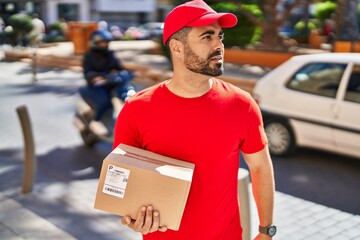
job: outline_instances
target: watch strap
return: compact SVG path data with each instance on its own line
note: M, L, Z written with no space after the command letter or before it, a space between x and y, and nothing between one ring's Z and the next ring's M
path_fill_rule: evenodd
M262 233L267 234L267 229L268 231L267 227L264 227L259 225L259 232Z
M259 232L267 235L273 237L276 233L277 230L276 227L277 226L271 225L264 227L259 225Z

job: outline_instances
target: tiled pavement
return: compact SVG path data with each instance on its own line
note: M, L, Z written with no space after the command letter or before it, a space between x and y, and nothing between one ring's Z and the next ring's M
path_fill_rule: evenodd
M82 74L59 70L55 71L43 69L38 75L40 81L34 86L31 82L31 72L28 64L0 62L0 165L0 239L122 239L139 240L140 236L121 226L119 218L93 209L94 198L100 166L100 162L111 148L105 144L99 144L93 149L88 149L82 146L81 140L71 121L74 110L76 89L83 84ZM275 220L279 231L275 239L288 240L353 239L360 239L360 216L353 215L284 194L276 191L275 214ZM33 125L33 131L35 136L38 165L36 184L32 193L24 196L20 191L22 172L22 137L15 110L16 107L25 103L28 108ZM252 235L256 234L257 219L256 214L256 209L252 200L251 205L252 219Z

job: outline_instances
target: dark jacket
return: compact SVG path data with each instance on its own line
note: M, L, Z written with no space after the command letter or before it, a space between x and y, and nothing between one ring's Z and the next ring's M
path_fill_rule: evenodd
M101 76L105 78L110 73L114 70L119 71L123 69L121 62L117 57L116 59L114 52L109 50L98 50L90 49L85 55L83 61L83 73L89 87L92 87L92 79L97 76Z

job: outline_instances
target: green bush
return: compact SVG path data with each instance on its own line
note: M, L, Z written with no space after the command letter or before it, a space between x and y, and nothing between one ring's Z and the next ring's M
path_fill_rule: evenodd
M64 34L64 30L61 22L57 21L53 23L48 26L49 31L57 31L62 34Z
M237 16L238 20L238 24L234 27L229 29L223 29L225 34L224 43L225 47L237 46L241 47L258 42L260 40L262 32L260 28L246 18L241 12L237 4L231 3L217 3L210 6L216 11L219 12L228 12L232 13ZM258 18L262 18L263 14L259 7L253 4L243 4L243 9L248 11Z
M44 38L44 42L50 43L57 42L61 42L66 40L65 37L65 31L64 27L62 23L58 21L56 21L48 26L48 32Z
M337 4L333 2L329 1L325 1L327 2L319 2L314 4L314 17L322 21L326 20L324 19L329 19L333 13L335 13L337 6Z
M303 33L305 29L305 21L303 20L301 20L295 24L294 28L298 34ZM308 21L308 25L307 26L309 31L314 30L318 28L314 22L312 21Z
M13 30L13 34L17 35L16 36L16 41L18 45L21 41L22 41L25 36L31 32L33 28L32 19L30 16L23 14L15 14L9 17L9 24L12 28Z
M65 41L65 37L61 35L54 35L48 34L47 36L46 34L43 41L47 43L63 42Z
M0 33L0 39L2 39L2 40L5 44L9 44L14 46L15 45L17 44L17 36L15 32L11 29L12 30L7 30Z
M15 14L9 17L9 25L12 26L14 31L16 32L25 33L25 34L30 32L33 28L32 19L30 16L22 14Z

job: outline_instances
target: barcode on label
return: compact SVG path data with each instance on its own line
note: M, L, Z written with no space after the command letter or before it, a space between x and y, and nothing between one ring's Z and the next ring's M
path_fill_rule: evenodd
M113 188L105 187L105 190L111 192L122 195L125 193L123 191L114 189Z
M109 164L106 174L103 188L103 192L107 194L121 198L124 198L126 190L128 180L130 172L130 170L119 167Z

